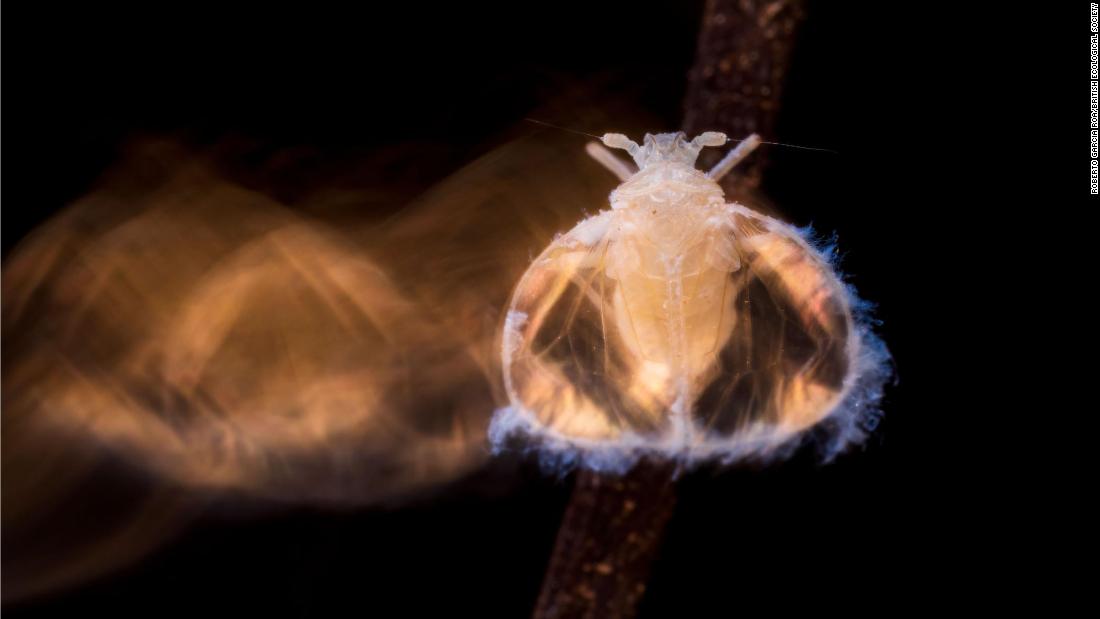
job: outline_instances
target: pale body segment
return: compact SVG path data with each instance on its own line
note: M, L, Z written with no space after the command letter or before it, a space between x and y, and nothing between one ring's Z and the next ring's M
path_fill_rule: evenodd
M647 135L641 146L616 133L604 136L603 144L629 151L638 166L638 172L594 142L587 151L624 181L610 196L610 209L586 219L553 242L531 265L515 289L503 328L502 363L509 406L497 412L490 434L498 447L512 434L528 434L543 452L601 467L629 465L632 457L648 453L690 461L767 454L826 419L875 402L882 386L884 353L852 315L852 298L825 258L788 225L736 203L728 203L717 181L760 142L752 135L707 174L693 167L700 148L725 144L725 135L707 132L688 142L683 133ZM850 420L839 424L851 432Z

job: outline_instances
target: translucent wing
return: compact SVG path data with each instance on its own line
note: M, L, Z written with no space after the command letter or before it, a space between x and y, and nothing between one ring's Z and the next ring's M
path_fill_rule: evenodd
M573 230L555 240L532 264L517 287L504 331L505 382L511 398L531 420L552 435L583 443L612 441L626 432L656 432L663 421L665 403L640 397L620 388L638 372L639 355L623 346L619 331L626 325L615 315L624 311L622 297L613 275L638 270L638 253L629 241L620 242L621 214L609 210L579 223Z
M730 239L741 264L727 275L721 305L726 317L718 329L717 345L709 356L701 358L694 380L697 387L692 415L705 429L710 449L733 444L741 450L773 447L833 414L846 394L858 365L861 346L847 288L840 282L826 258L808 244L799 232L786 224L737 205L731 205L721 238Z

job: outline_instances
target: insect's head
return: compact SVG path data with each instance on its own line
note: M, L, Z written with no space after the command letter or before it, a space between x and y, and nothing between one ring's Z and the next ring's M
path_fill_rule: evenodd
M622 134L610 133L603 135L602 142L609 147L627 150L641 170L652 164L670 162L681 163L693 167L700 150L707 146L723 146L727 140L726 134L716 132L705 132L688 141L683 131L673 133L649 134L644 135L643 145L639 145Z

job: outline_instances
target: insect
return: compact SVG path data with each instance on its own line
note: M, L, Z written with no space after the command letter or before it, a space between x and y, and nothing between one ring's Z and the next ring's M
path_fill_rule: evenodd
M509 406L496 411L489 437L498 449L513 435L525 435L549 461L612 469L627 467L642 455L674 458L687 463L779 454L815 431L830 455L865 436L859 420L877 409L888 370L889 354L867 325L862 304L836 274L827 254L815 248L799 229L726 199L718 181L762 143L756 135L744 140L708 173L694 168L701 148L726 145L726 135L710 131L691 139L681 133L646 134L642 145L613 132L588 145L588 153L623 181L610 195L610 208L584 220L552 242L532 263L514 290L502 330L501 359ZM625 150L637 164L637 172L605 147Z

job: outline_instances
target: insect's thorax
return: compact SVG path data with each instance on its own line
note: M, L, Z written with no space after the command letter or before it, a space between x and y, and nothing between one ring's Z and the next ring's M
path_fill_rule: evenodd
M647 389L665 405L688 395L689 385L710 365L709 356L719 338L719 323L726 314L721 306L729 301L723 293L729 272L736 269L731 257L735 252L725 246L733 241L729 236L724 195L718 184L688 165L669 163L648 166L621 185L610 197L615 216L607 251L608 276L616 281L612 316L625 347L667 380L652 380ZM671 381L672 376L679 376L687 383Z
M706 228L703 224L717 208L723 208L725 201L724 194L719 185L691 166L677 163L667 163L647 167L622 184L610 196L611 207L619 212L620 220L628 221L635 232L650 240L657 248L672 253L682 252Z

